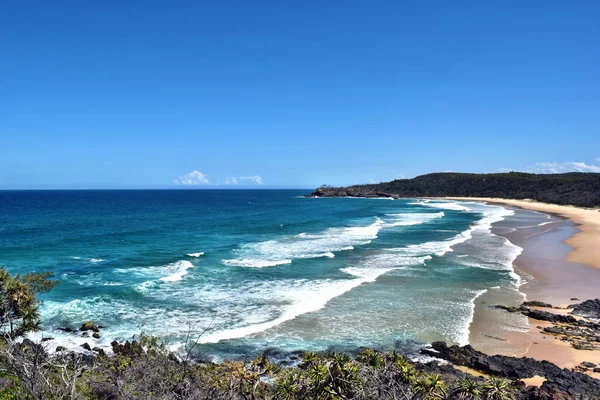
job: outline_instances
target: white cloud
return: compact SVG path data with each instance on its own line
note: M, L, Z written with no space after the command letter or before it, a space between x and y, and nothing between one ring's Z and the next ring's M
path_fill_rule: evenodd
M553 163L549 163L537 163L530 167L528 167L528 172L541 173L555 173L578 172L593 172L600 173L600 165L594 165L586 164L582 162L573 162Z
M600 173L600 165L587 164L583 162L543 162L541 163L536 163L521 170L519 169L500 168L495 170L495 172L505 172L518 171L541 174L550 174L574 172L591 172ZM596 161L600 163L600 158L596 158Z
M225 178L224 183L226 185L235 185L243 183L245 183L241 181L246 181L249 183L253 184L262 185L263 184L262 179L260 176L256 175L252 176L232 177L229 177Z
M202 172L195 170L173 180L175 184L184 185L203 185L210 184L209 180L206 177Z
M370 178L368 179L369 183L373 184L376 183L372 178Z
M252 176L239 177L238 180L243 180L260 185L262 185L263 184L262 179L260 176L256 175Z

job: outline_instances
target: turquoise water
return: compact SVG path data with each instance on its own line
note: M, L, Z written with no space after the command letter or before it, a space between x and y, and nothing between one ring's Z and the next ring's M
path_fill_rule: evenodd
M45 335L54 337L51 345L77 346L85 341L107 348L113 339L128 339L141 330L163 337L174 349L180 348L188 330L206 331L200 339L202 352L218 357L239 355L272 347L287 350L364 346L390 347L442 339L466 345L475 297L494 286L518 288L518 276L512 271L512 262L522 249L491 233L490 225L514 213L504 208L471 203L414 200L302 198L306 190L196 190L156 191L20 191L0 192L0 263L13 272L53 270L61 285L45 296L42 311ZM55 327L76 326L90 319L105 327L99 340L56 331Z

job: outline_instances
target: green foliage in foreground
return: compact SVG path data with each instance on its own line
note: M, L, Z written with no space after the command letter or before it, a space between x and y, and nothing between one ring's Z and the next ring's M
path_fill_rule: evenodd
M445 375L427 372L423 365L413 363L396 352L385 353L366 348L355 358L343 353L330 352L323 354L305 352L295 366L285 368L275 364L265 356L248 361L227 361L218 364L207 362L193 362L191 356L198 342L191 340L191 331L186 346L187 354L182 355L171 352L155 338L143 334L135 341L122 344L113 343L114 355L106 356L103 351L96 352L94 356L65 351L50 354L43 345L23 338L26 333L40 329L37 294L50 290L57 283L49 279L50 274L11 275L0 268L0 320L3 333L0 337L0 400L123 400L144 399L171 400L194 399L216 400L223 399L243 400L274 399L290 400L311 399L323 400L410 399L433 400L453 399L514 400L518 390L511 381L496 377L483 379L466 376L460 380L452 373Z
M4 268L0 268L0 332L5 336L11 339L22 336L29 332L40 330L39 307L40 302L37 298L35 294L48 292L59 282L49 279L52 273L29 273L22 276L20 274L12 275L7 272Z
M277 399L288 400L311 399L331 400L338 399L474 399L505 400L514 399L517 390L510 381L498 378L477 381L471 377L461 379L428 373L395 352L385 353L367 349L354 358L346 354L333 352L321 354L306 352L295 367L283 367L276 365L266 357L258 357L249 361L227 361L220 363L193 363L182 357L168 351L153 338L143 335L138 340L118 348L116 355L88 358L65 351L51 357L41 345L25 340L21 345L5 340L0 352L0 399L73 400L140 399L238 399L242 400L261 399Z

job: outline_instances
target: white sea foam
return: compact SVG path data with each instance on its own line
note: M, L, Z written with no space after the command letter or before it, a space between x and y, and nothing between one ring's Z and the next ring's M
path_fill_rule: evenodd
M464 346L469 344L470 332L470 327L473 321L475 309L475 300L482 295L487 292L487 288L476 292L473 298L469 301L470 309L470 314L463 327L462 332L457 342L460 346Z
M262 242L245 244L237 251L238 258L221 260L223 264L231 266L254 267L265 267L289 264L295 259L301 259L325 257L334 257L333 252L351 250L353 246L367 244L377 237L379 231L384 227L385 223L382 219L376 218L375 222L365 226L360 226L333 228L314 234L303 233L292 236L286 236L276 239Z
M264 260L248 258L240 258L236 259L222 260L221 262L226 265L231 266L240 266L254 268L258 268L271 267L281 265L291 264L292 260L288 259L276 260Z
M326 257L334 258L334 252L341 251L353 250L355 245L365 245L376 239L380 230L393 227L417 225L431 222L444 217L444 211L435 213L408 213L386 214L385 219L376 217L375 222L365 226L330 228L322 232L311 234L305 232L292 236L287 236L277 239L256 243L245 244L236 252L241 256L234 259L221 260L223 264L231 266L254 267L267 267L288 264L295 259L300 259Z
M289 304L278 316L270 320L253 324L222 330L209 331L209 333L200 338L200 343L215 343L224 340L239 338L258 333L274 327L293 319L303 314L317 311L323 308L332 299L342 295L356 287L368 282L373 282L381 275L393 269L346 268L341 270L357 278L353 279L343 280L332 280L314 281L292 291L286 291L287 301Z
M167 268L175 270L173 273L165 277L160 278L161 281L166 282L171 282L178 281L182 280L184 276L188 274L188 269L194 266L188 261L178 261L178 262L168 265Z
M136 277L148 277L157 279L164 282L173 282L182 280L184 276L188 274L188 269L192 268L193 264L189 261L185 260L181 260L176 262L160 266L141 267L123 268L118 268L113 271L115 272L130 275Z
M91 263L98 263L106 261L106 260L99 258L90 258L89 261Z
M408 213L386 214L386 216L394 217L393 220L385 223L384 227L405 226L409 226L422 224L430 222L444 217L445 215L443 211L436 213Z
M471 211L471 209L463 204L465 203L461 203L454 201L440 201L423 200L419 201L408 203L408 204L425 206L434 208L450 210L459 211Z
M188 253L187 256L191 257L198 258L204 255L204 252L197 252L195 253Z

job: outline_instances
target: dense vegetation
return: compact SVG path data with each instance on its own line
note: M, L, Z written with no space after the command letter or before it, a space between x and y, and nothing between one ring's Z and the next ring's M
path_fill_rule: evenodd
M237 399L241 400L276 399L286 400L305 399L339 400L346 399L419 399L426 400L461 399L465 400L570 399L569 393L555 386L546 388L526 387L522 382L499 376L475 377L455 369L451 366L432 362L425 364L412 362L396 352L380 352L370 349L361 350L355 357L335 352L322 353L304 352L293 366L277 365L264 355L250 360L213 363L195 357L198 340L190 332L184 354L177 354L170 351L156 339L142 334L137 341L121 343L113 342L113 354L107 356L102 349L91 349L81 354L64 349L51 354L45 347L48 342L36 343L21 336L39 328L38 302L33 293L47 291L56 284L45 274L30 274L23 277L11 275L0 268L0 297L3 308L3 321L7 322L0 336L0 400L61 400L206 399ZM558 383L563 385L576 375L576 383L581 379L580 374L565 371L565 376L561 371ZM576 389L580 399L597 399L596 394L584 389ZM586 380L587 387L600 388L600 384ZM455 352L460 348L455 347L445 349ZM88 321L82 328L95 325ZM566 386L569 391L575 386Z
M319 196L342 197L347 196L366 197L381 196L404 197L492 197L515 199L530 199L542 202L585 207L600 207L600 173L533 174L514 172L508 173L480 174L454 173L434 173L420 176L410 179L402 179L375 184L356 185L343 188L337 188L325 186L319 188L312 194Z

